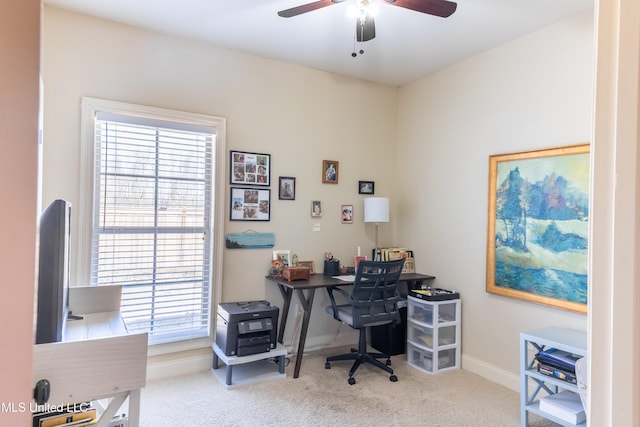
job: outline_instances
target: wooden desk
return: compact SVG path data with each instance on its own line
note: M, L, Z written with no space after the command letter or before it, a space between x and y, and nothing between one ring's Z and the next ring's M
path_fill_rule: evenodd
M276 283L284 299L277 339L279 343L283 343L284 332L287 321L291 301L294 290L303 308L303 316L294 371L294 378L298 378L302 361L311 312L316 289L352 285L353 281L345 281L334 278L329 275L319 274L311 275L309 280L302 280L290 282L283 278L265 277L271 282ZM403 273L400 278L400 282L405 283L409 289L421 288L423 281L433 279L436 277L415 273Z

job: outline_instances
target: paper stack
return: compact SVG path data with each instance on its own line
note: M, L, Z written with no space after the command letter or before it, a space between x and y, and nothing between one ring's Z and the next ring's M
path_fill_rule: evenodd
M579 395L569 391L563 391L556 394L553 394L540 399L540 410L546 413L554 416L564 421L574 424L582 423L586 421L586 415Z

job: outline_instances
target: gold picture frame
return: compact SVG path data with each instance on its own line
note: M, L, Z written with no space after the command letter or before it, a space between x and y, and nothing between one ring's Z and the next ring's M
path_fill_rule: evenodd
M310 274L316 274L315 265L314 261L310 260L304 260L300 261L300 259L297 264L298 267L308 267L310 270Z
M489 183L488 206L486 292L580 313L587 313L588 277L588 238L590 162L590 144L582 144L563 147L489 156Z
M322 171L322 182L330 184L338 184L339 170L339 162L334 160L323 160Z

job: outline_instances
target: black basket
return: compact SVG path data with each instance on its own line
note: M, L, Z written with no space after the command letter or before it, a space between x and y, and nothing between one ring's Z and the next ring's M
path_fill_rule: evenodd
M431 301L438 301L453 300L460 298L459 292L451 291L439 288L429 288L427 289L422 289L410 290L409 293L410 296L421 299Z

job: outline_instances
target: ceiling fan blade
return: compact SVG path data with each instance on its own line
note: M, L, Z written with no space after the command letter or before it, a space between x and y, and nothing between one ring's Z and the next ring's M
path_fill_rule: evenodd
M314 2L284 10L278 12L278 16L286 18L295 16L312 11L338 3L345 0L320 0Z
M356 33L358 42L365 42L375 38L375 25L374 18L370 16L366 16L363 24L360 19L356 17Z
M441 17L448 17L456 11L457 3L445 0L384 0L389 4L419 12Z

